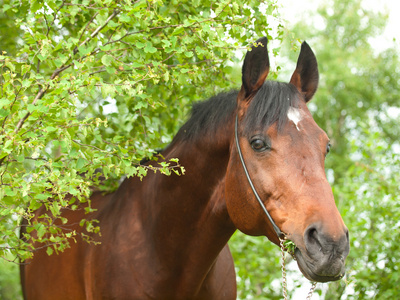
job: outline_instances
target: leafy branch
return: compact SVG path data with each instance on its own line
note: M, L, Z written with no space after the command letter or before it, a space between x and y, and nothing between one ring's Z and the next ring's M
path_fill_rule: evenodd
M116 16L118 15L119 11L115 9L111 15L108 18L103 25L99 26L93 33L82 42L79 46L80 47L86 44L96 36L97 36L102 29ZM75 47L72 54L66 63L65 63L59 68L54 71L50 77L50 80L54 80L60 73L69 68L73 65L73 63L67 64L67 63L78 51L78 47ZM32 102L32 105L36 105L37 101L42 98L45 94L50 85L51 84L47 84L41 88L36 96ZM28 112L18 121L14 133L17 134L22 127L25 122L32 113ZM94 53L96 52L92 52L92 54ZM1 165L2 160L0 164Z

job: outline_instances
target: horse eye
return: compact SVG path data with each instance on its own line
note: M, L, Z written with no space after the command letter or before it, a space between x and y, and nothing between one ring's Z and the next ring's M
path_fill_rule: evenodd
M251 141L251 146L254 150L260 152L258 151L263 151L269 148L268 146L263 140L259 139L255 139Z
M331 143L328 143L327 146L326 150L326 154L328 154L330 151L331 147Z

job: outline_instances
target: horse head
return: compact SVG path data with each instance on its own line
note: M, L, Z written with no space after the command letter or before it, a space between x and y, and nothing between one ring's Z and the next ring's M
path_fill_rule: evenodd
M331 188L326 177L324 167L325 158L329 151L330 145L328 136L316 123L307 107L307 102L311 100L318 86L318 68L316 58L310 47L304 41L302 45L296 68L289 83L266 81L269 71L269 62L266 38L262 38L255 43L247 53L243 64L242 75L242 86L237 98L237 144L232 142L226 178L225 192L227 209L232 221L238 229L247 234L267 236L274 244L279 244L278 234L282 233L296 244L295 256L300 269L307 278L313 281L323 282L337 280L343 278L346 258L349 252L349 242L348 231L336 206ZM255 194L258 194L261 202L257 201ZM268 218L267 213L272 218L272 223ZM268 213L263 212L263 205ZM243 164L239 156L243 156ZM251 188L254 184L255 192Z

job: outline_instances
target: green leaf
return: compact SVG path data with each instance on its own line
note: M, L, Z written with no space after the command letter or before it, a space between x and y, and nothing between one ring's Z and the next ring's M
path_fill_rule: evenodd
M49 133L56 131L57 131L57 128L52 126L48 126L44 129Z
M165 39L161 41L163 42L165 48L170 47L171 46L171 42L169 40Z
M45 226L41 223L38 223L34 225L35 230L36 229L38 237L41 238L43 237L46 232L46 230Z
M17 156L17 162L22 163L25 159L24 155L22 154L21 154Z
M187 52L184 52L185 56L189 58L192 57L193 57L193 52L189 51L185 51Z
M8 4L3 4L2 8L3 12L5 12L11 8L12 7Z
M0 107L2 107L7 105L11 103L12 103L12 101L6 98L1 98L0 101Z
M90 48L83 46L79 46L78 49L80 55L83 56L84 56L90 53L91 52L91 48Z
M76 166L77 170L80 170L87 162L86 160L80 157L79 157L77 161Z
M112 63L114 59L111 55L106 54L105 56L104 54L101 60L103 64L103 65L108 66L110 66Z
M139 41L137 41L135 45L136 45L137 48L141 49L145 47L146 45L146 44Z
M12 72L15 72L15 65L10 61L6 61L5 64Z
M84 64L76 60L73 61L75 66L79 69L83 68Z
M147 43L146 41L146 47L144 49L145 52L148 53L154 53L158 50L154 47L153 47L152 43L148 41Z
M22 82L22 86L23 88L27 88L31 86L32 82L30 79L24 79Z
M113 67L106 67L106 70L108 74L116 74L117 73L117 69Z
M31 2L31 4L30 8L32 13L34 13L41 8L42 8L42 5L40 1L36 0L35 0Z
M31 68L31 66L29 65L22 65L21 68L21 75L25 75Z
M48 256L52 255L54 251L50 245L48 248L47 246L46 252Z
M173 36L178 35L181 33L185 30L183 26L178 26L180 27L175 28L173 32L172 33Z
M1 117L5 117L9 115L10 114L10 110L9 109L5 109L1 108L0 111L0 115Z
M4 192L5 190L5 195L11 196L12 197L17 195L17 194L16 190L10 187L5 187Z
M30 203L29 208L30 209L33 211L36 210L42 206L42 204L35 199L32 199Z
M130 23L132 19L131 18L131 17L125 14L121 14L119 17L119 20L122 22L126 23Z

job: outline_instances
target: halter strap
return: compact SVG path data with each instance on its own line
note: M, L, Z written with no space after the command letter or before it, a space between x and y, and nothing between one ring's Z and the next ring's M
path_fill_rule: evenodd
M238 134L238 115L236 115L235 126L235 137L236 145L241 162L248 181L251 188L256 198L264 212L267 216L274 230L278 237L279 238L284 237L285 235L279 228L275 223L272 218L261 199L260 198L253 184L246 166L244 160L239 143Z

